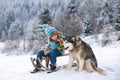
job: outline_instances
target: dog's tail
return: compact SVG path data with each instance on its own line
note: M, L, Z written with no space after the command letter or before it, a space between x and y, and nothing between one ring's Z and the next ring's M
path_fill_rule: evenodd
M107 75L107 72L104 70L98 67L97 66L96 70L99 74L103 75Z
M107 75L107 72L104 70L100 68L96 65L98 63L94 64L96 63L94 61L90 61L93 63L91 63L94 70L98 72L99 74L103 75Z

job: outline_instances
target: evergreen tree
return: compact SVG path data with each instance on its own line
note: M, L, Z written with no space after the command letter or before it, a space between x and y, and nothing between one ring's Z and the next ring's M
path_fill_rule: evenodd
M39 16L40 22L40 24L51 24L52 21L49 9L47 8L45 8L41 13Z
M60 18L60 23L61 21L60 25L54 25L57 26L58 30L62 32L64 34L62 35L68 36L73 35L77 36L75 35L80 35L82 32L82 26L81 19L80 19L78 11L79 7L79 1L77 0L71 0L69 4L68 4L66 8L64 8L63 12L62 10L59 18ZM58 20L57 18L56 20Z
M102 12L102 16L100 16L104 18L102 21L105 23L106 23L105 21L106 18L106 20L107 21L109 21L107 23L109 23L113 26L114 26L116 30L120 30L120 0L114 0L116 1L112 1L106 2L105 8L104 6L103 11L100 12ZM106 16L107 16L108 17L106 17Z
M117 2L114 13L114 21L115 29L119 31L120 31L120 0L118 4Z
M21 22L20 24L20 20L17 19L14 23L12 23L8 31L8 38L12 40L20 39L23 34L23 28Z
M38 23L41 24L51 24L52 23L51 14L48 8L45 8L40 14L38 17L40 22ZM35 26L33 28L33 32L36 36L36 39L39 40L41 45L43 45L47 43L47 39L45 38L47 38L43 29L39 28Z
M8 15L6 17L6 24L8 29L9 29L11 24L15 21L15 15L13 11L11 10L7 13Z
M51 24L52 23L51 14L48 8L47 8L43 9L43 10L38 17L39 17L40 22L38 23L41 24ZM40 29L42 28L38 29L34 28L34 30L33 31L37 38L40 42L41 45L43 45L47 43L47 39L45 38L47 38L45 34L44 30Z

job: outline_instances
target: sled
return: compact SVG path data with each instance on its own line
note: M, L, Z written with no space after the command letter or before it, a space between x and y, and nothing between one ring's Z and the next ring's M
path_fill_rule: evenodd
M39 64L40 62L40 65L36 65L35 62L37 59L35 58L30 57L31 62L34 67L35 68L39 69L43 68L47 70L48 68L49 63L50 59L49 57L38 58ZM70 54L64 54L60 56L57 57L69 56L68 55ZM45 67L42 63L42 61L45 60Z

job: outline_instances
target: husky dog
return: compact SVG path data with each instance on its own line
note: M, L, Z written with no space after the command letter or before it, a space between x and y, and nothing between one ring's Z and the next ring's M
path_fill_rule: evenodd
M63 43L65 50L68 50L69 52L69 62L66 68L66 70L71 68L72 65L75 60L77 64L77 68L76 71L80 71L84 70L88 72L95 72L96 71L101 74L106 75L106 71L102 70L104 69L98 68L98 67L96 58L91 48L88 44L81 40L81 38L73 36L68 36L70 37L65 37Z

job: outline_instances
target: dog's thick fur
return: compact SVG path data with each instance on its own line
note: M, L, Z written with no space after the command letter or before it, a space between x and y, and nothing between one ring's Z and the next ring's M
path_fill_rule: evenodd
M66 68L66 69L70 69L74 61L76 61L77 65L77 67L76 71L80 71L84 70L88 72L95 72L96 71L101 74L106 75L106 73L103 69L99 68L98 69L97 62L96 58L91 48L88 44L81 40L81 38L73 36L68 36L70 37L66 37L63 42L64 48L69 51L69 62Z

